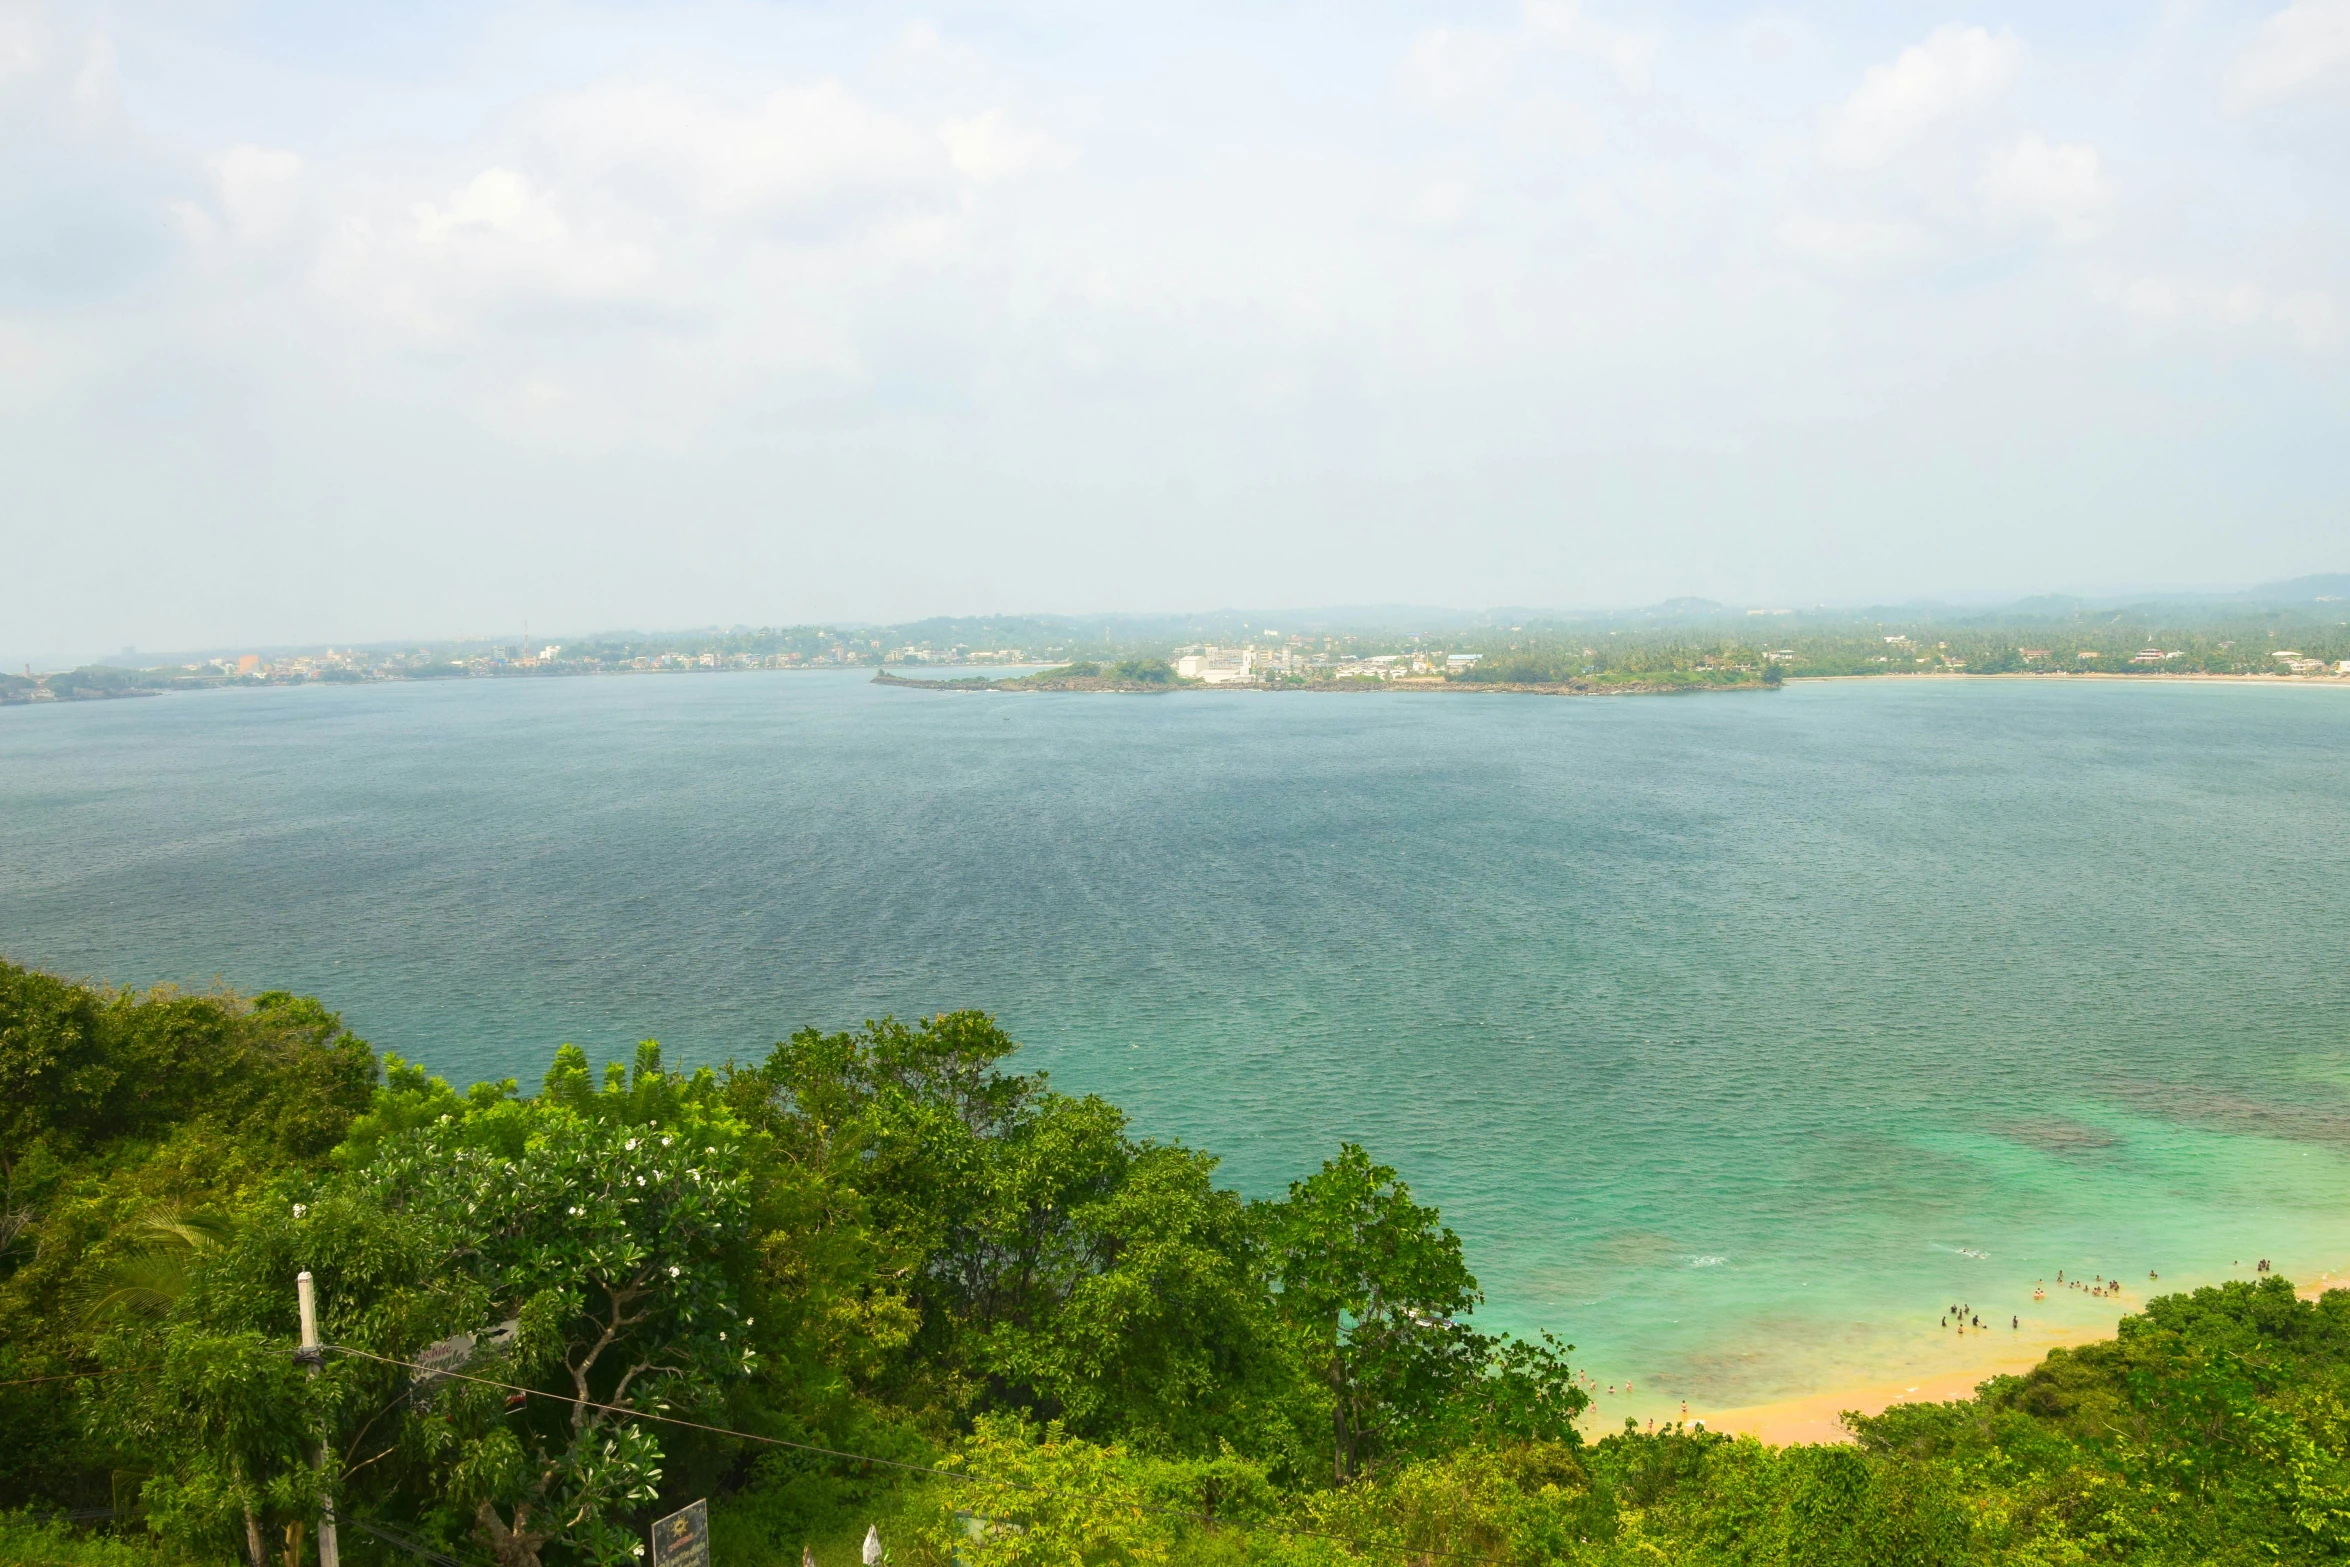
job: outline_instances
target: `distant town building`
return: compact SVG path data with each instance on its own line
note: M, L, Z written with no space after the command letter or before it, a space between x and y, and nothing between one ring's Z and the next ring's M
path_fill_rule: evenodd
M1182 678L1199 680L1210 685L1238 682L1256 678L1256 650L1252 647L1228 648L1211 645L1198 652L1180 656L1176 671Z

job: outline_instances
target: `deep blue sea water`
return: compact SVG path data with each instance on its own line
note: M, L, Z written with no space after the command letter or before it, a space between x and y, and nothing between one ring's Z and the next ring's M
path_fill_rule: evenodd
M369 1039L453 1077L536 1076L559 1041L615 1057L652 1035L688 1061L755 1055L796 1027L976 1005L994 1012L1061 1087L1115 1098L1143 1133L1215 1149L1236 1186L1268 1194L1351 1138L1400 1169L1464 1236L1497 1324L1557 1329L1602 1375L1705 1410L1969 1361L1934 1318L1953 1299L2044 1336L2110 1321L2117 1307L2030 1288L2059 1269L2173 1282L2240 1274L2263 1255L2307 1276L2350 1259L2350 690L2161 683L1880 680L1684 698L1546 699L1499 695L947 695L812 673L300 687L0 710L0 954L80 977L315 991Z

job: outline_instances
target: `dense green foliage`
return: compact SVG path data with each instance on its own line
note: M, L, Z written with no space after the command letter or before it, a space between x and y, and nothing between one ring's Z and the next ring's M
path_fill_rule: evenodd
M0 1516L0 1560L302 1563L322 1487L332 1485L354 1567L402 1560L385 1534L497 1567L632 1563L650 1516L707 1494L723 1561L790 1563L811 1540L839 1567L867 1520L881 1520L894 1560L923 1567L1416 1562L1978 1563L2322 1561L2350 1554L2350 1292L2300 1302L2280 1279L2156 1300L2111 1342L2063 1353L1966 1401L1853 1420L1854 1444L1780 1449L1685 1429L1585 1437L1565 1345L1492 1336L1468 1325L1480 1295L1459 1241L1392 1171L1351 1145L1268 1201L1219 1188L1211 1156L1137 1136L1116 1107L1008 1069L1013 1044L979 1013L795 1035L755 1063L677 1074L652 1043L599 1075L568 1045L528 1096L509 1080L462 1092L356 1040L303 998L109 994L0 964L0 1368L0 1507L122 1512L107 1538ZM296 1361L295 1273L315 1276L327 1353L314 1369Z
M2157 604L2101 609L2057 600L2008 606L1992 613L1937 610L1731 614L1716 607L1685 606L1670 614L1575 621L1539 620L1450 636L1443 646L1480 654L1477 664L1452 674L1457 683L1707 685L1772 675L1807 677L1932 673L2035 674L2039 673L2284 675L2298 664L2320 664L2327 673L2350 655L2350 619L2331 597L2297 605Z

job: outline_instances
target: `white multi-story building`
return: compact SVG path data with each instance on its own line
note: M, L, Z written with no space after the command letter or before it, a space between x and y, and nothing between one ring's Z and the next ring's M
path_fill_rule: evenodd
M1207 684L1220 684L1255 679L1257 668L1256 650L1252 647L1227 648L1210 645L1200 651L1180 656L1176 665L1179 677L1199 680Z

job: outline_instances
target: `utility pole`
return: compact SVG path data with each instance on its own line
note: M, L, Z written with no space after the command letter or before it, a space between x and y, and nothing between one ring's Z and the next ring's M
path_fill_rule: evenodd
M317 1326L317 1318L312 1275L305 1269L298 1274L297 1283L301 1339L299 1358L306 1362L313 1382L319 1373L323 1356ZM339 1552L334 1511L330 1490L322 1484L318 1530L318 1567L339 1567ZM322 1432L316 1465L322 1479L331 1483L329 1471L331 1446Z

